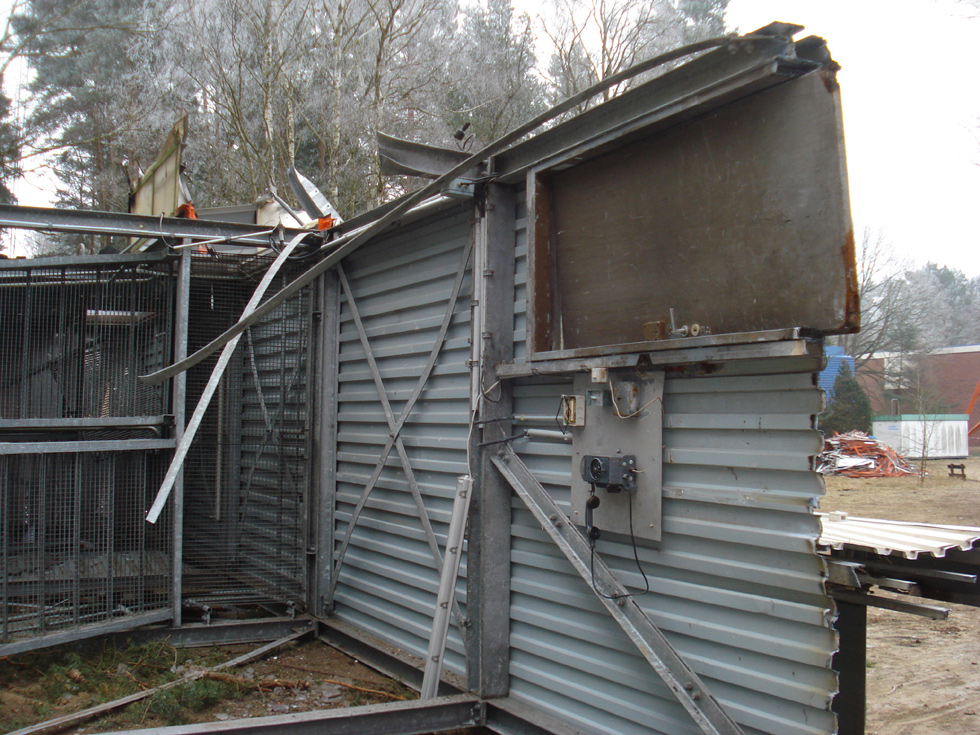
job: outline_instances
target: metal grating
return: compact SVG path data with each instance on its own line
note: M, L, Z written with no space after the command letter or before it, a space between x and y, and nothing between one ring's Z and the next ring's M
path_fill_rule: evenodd
M135 440L154 440L165 446L170 385L147 387L137 381L138 374L161 367L170 356L174 289L173 264L162 259L121 262L92 258L59 265L8 263L0 271L0 487L0 643L10 644L171 607L172 522L168 512L154 527L144 523L145 512L170 454L162 449L137 451Z
M301 606L305 601L305 518L309 480L310 411L308 398L311 313L309 289L303 290L245 333L192 446L184 467L184 549L183 594L185 603L206 605L254 602L286 602ZM270 258L227 254L193 258L190 297L189 349L192 353L237 321L244 306L269 263ZM187 408L190 415L217 359L216 354L188 372ZM296 270L285 267L270 289L271 294L286 284Z
M164 413L169 385L145 386L136 379L140 373L162 367L170 351L173 287L173 266L165 262L149 263L72 265L0 270L0 411L4 419L152 416Z

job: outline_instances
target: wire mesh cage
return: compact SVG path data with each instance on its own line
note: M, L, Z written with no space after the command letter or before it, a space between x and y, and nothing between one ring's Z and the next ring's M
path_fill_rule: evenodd
M308 491L310 426L309 399L311 313L309 289L304 289L245 333L222 380L189 453L184 469L183 592L185 605L205 605L268 602L290 603L301 609L305 596L305 511ZM270 260L266 257L226 254L194 258L192 265L188 350L195 351L235 323ZM194 409L217 358L216 354L188 372L187 411ZM286 284L295 271L286 266L269 289L271 293Z
M90 452L7 456L0 457L0 495L3 499L0 574L0 622L3 642L111 620L139 613L171 607L171 526L169 513L153 526L144 522L145 513L166 468L167 454L160 452Z
M137 377L166 365L173 355L176 266L171 258L115 258L53 263L0 264L0 629L0 645L173 607L174 524L170 504L155 526L144 521L173 453L173 412L170 383L148 387ZM306 586L306 520L310 449L311 297L306 288L246 332L205 417L184 466L184 510L181 525L183 603L204 605L273 602L303 606ZM195 351L235 323L270 260L265 256L224 254L193 257L189 293L188 351ZM195 407L217 358L216 354L187 372L187 412ZM296 271L287 266L271 288L283 286Z
M10 263L0 270L0 587L0 644L172 607L172 524L169 512L153 527L143 519L171 455L161 445L150 449L131 440L162 439L170 429L169 385L145 386L136 378L167 363L173 349L174 265L165 259L96 262L91 258L82 263L51 265Z

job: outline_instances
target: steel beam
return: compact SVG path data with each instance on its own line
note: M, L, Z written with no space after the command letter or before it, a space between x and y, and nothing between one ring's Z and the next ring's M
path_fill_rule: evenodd
M172 597L174 626L179 627L182 622L183 523L184 501L184 490L183 473L182 468L174 483L174 495L172 525ZM181 255L177 276L176 300L173 320L174 326L173 349L174 360L182 359L187 356L190 312L191 254L185 250ZM174 439L178 444L184 435L186 416L187 373L184 372L174 378L171 384L171 408L174 418Z
M948 620L950 609L942 607L911 602L881 595L875 595L863 592L840 589L832 589L831 594L835 601L892 610L934 620Z
M503 561L510 557L512 492L509 485L491 465L489 448L470 447L480 463L475 470L476 480L467 549L467 610L471 625L467 637L468 688L484 697L505 696L509 689L510 631L510 564ZM475 265L472 271L483 279L482 323L473 327L473 339L483 340L482 360L479 372L482 392L479 416L483 429L470 438L473 444L498 440L511 435L511 422L504 420L513 414L512 384L497 375L493 366L513 360L513 317L515 290L516 204L513 189L491 183L486 190L483 216L478 224L477 236L481 241L482 262Z
M198 735L220 733L231 735L413 735L482 726L484 722L484 706L477 698L470 695L455 695L436 699L396 702L348 708L341 708L250 719L123 731L118 731L116 735Z
M31 431L50 430L88 430L112 428L125 428L138 429L163 426L173 422L173 416L162 415L158 416L102 417L62 418L39 419L35 418L19 419L0 419L0 431L27 430Z
M63 632L53 633L23 640L0 644L0 657L4 657L49 647L70 643L100 635L130 630L155 623L172 620L172 610L165 610L133 615L77 627Z
M139 644L164 638L173 646L187 648L220 645L233 645L272 641L288 635L306 625L311 631L316 625L315 621L301 618L276 617L250 620L218 621L212 620L210 624L197 623L173 626L146 628L126 633L123 637Z
M108 235L142 238L164 238L176 241L187 239L200 240L226 239L231 242L266 248L270 247L270 235L256 236L256 225L166 217L158 217L123 213L8 205L0 205L0 228L6 227L42 231ZM92 256L90 262L104 264L150 262L150 258L161 259L172 257L165 254L121 254ZM0 261L0 268L47 267L84 264L86 259L76 257L45 259L30 266L19 260ZM319 245L323 240L318 234L294 228L284 228L284 237L288 239L304 234Z
M317 615L327 615L331 612L327 603L333 570L333 553L335 540L336 464L336 450L339 379L339 331L340 289L336 271L329 271L320 278L320 316L317 335L317 360L314 374L315 418L312 498L315 528L313 536L315 549L313 580L309 609Z
M590 735L587 732L557 720L527 705L508 698L486 701L486 727L492 731L506 735Z
M60 441L34 442L0 442L0 455L51 454L89 452L135 451L173 449L176 443L174 439L131 439L127 440Z
M647 351L638 345L634 354L621 354L604 357L589 357L549 359L498 364L496 368L497 375L505 379L511 379L586 371L598 367L612 368L635 367L641 363L652 366L729 366L740 361L771 359L806 358L816 355L820 352L820 346L814 341L800 338L786 339L777 338L770 342L752 342L744 344L723 344L711 346L688 346L686 340L671 341L670 349Z
M820 63L796 57L795 44L788 36L800 28L795 27L776 30L777 35L754 33L755 41L750 45L740 45L712 51L527 140L499 154L494 161L494 173L507 183L519 181L527 169L556 156L568 154L583 155L615 140L617 145L636 133L647 135L656 130L709 111L729 102L783 82L819 67Z
M742 735L743 731L725 711L697 675L680 656L666 638L635 601L597 553L592 560L589 544L509 445L498 449L492 461L582 578L595 590L598 598L699 727L706 735Z
M26 258L0 259L0 272L9 271L43 269L55 269L68 267L77 268L153 264L175 260L177 255L167 252L154 252L152 253L92 255L76 256L61 256L38 258ZM9 210L29 210L33 208L10 205L0 205L0 213ZM53 210L60 212L73 210ZM5 275L5 280L12 277ZM7 225L13 227L18 225Z

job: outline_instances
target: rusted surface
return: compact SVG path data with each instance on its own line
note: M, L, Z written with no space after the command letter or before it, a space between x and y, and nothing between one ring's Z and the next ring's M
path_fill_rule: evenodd
M662 320L650 322L643 326L643 334L645 340L654 341L664 340L668 337L667 323Z
M528 254L530 279L528 284L530 305L533 318L528 320L528 342L534 352L553 349L553 317L555 302L552 244L553 240L550 198L550 189L547 185L545 177L532 175L529 188L532 192L532 198L529 214L532 220L535 247L530 249Z
M845 317L841 331L847 333L853 333L859 331L861 326L860 301L856 260L856 250L853 229L849 229L846 234L842 249L842 258L846 268L846 294Z
M839 85L836 74L840 70L840 66L835 62L833 62L819 71L820 76L823 81L824 85L828 92L837 93L839 90Z

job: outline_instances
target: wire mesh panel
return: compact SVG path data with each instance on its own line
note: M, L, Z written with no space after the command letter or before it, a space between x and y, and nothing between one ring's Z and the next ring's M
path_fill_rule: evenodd
M309 430L308 383L311 324L309 289L290 299L245 333L221 382L185 463L184 480L185 493L183 595L186 604L285 602L302 606L305 595L305 514L309 477ZM236 322L271 259L252 256L223 255L216 257L196 257L192 266L189 350L198 349ZM217 360L217 354L188 371L188 411L193 410ZM294 271L287 266L269 289L271 293L286 284Z
M154 525L146 524L144 517L169 460L169 452L96 452L0 456L0 545L3 549L0 606L1 643L96 623L105 622L153 610L167 610L171 604L171 525L169 511Z
M139 374L162 367L171 351L174 282L172 263L93 263L87 265L0 269L0 412L5 419L53 418L97 418L158 415L165 413L169 385L146 386L137 380Z
M0 640L0 649L43 639L47 634L73 630L99 632L91 625L138 619L138 613L171 610L172 524L169 512L153 527L144 522L145 513L169 460L168 437L171 431L169 384L145 387L136 377L165 365L171 355L175 282L172 262L158 257L140 259L112 257L4 263L0 270Z

